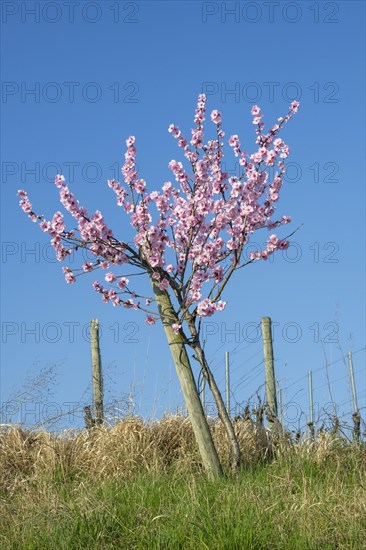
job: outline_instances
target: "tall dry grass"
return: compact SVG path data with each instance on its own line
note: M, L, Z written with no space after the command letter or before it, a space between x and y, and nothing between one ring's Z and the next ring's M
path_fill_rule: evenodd
M95 428L91 430L67 431L54 435L46 431L26 431L16 425L0 432L0 490L9 491L38 480L51 480L56 476L70 480L91 478L95 480L114 480L145 472L161 473L174 466L175 471L198 471L203 469L189 419L181 416L169 416L159 421L147 422L138 417L127 417L114 426ZM242 461L247 464L256 462L269 454L271 445L270 439L263 427L257 428L253 422L249 420L237 422L235 426L242 452ZM230 448L221 423L211 420L210 425L220 458L224 466L228 466Z
M239 420L235 425L242 453L242 468L237 478L226 477L211 483L205 476L189 420L180 416L171 416L149 424L138 417L127 417L114 426L64 432L57 435L44 431L30 432L14 426L0 432L0 547L5 550L17 548L30 550L69 549L157 549L264 550L363 549L366 530L366 453L364 444L354 444L331 433L321 433L315 441L307 439L294 442L288 435L274 438L252 420ZM229 470L229 448L224 431L218 421L210 420L213 436L223 465Z
M168 416L159 421L147 422L138 417L127 417L112 427L98 427L91 430L67 431L54 435L46 431L25 431L20 427L14 426L0 432L0 491L7 493L27 484L57 479L74 481L91 479L96 481L125 479L137 474L146 473L160 474L172 469L176 472L198 472L203 470L201 461L189 419L181 416ZM262 461L268 461L274 457L304 457L318 463L324 462L333 454L342 452L342 448L349 447L348 443L327 433L320 434L316 441L307 440L295 444L287 434L275 439L264 428L251 420L241 420L235 422L235 428L241 449L243 466L254 465ZM211 419L210 426L220 459L224 467L229 467L230 457L230 448L224 429L219 421Z

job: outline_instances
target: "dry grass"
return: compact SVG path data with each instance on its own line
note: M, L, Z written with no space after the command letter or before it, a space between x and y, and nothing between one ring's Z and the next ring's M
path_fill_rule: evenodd
M5 526L0 534L0 547L5 548L146 548L275 549L362 548L366 529L366 450L363 444L354 444L328 433L321 433L315 442L294 443L286 436L274 442L264 428L249 420L234 423L242 451L243 467L238 479L226 478L209 483L205 477L189 420L180 416L170 416L150 424L136 417L128 417L111 428L95 428L91 431L65 432L56 436L44 431L32 433L15 427L0 432L0 513ZM229 466L229 447L221 423L211 420L211 428L224 467Z
M181 416L168 416L161 420L148 423L137 417L127 417L111 428L105 427L95 428L90 431L65 431L57 435L44 431L26 431L16 426L0 431L0 490L7 492L23 486L27 483L39 480L52 480L56 476L66 480L84 479L91 478L96 481L124 479L137 474L148 473L160 474L169 470L173 465L176 472L202 471L202 465L189 419ZM252 420L241 420L235 423L235 428L242 454L242 465L247 466L268 460L275 456L306 458L317 463L323 463L333 455L349 451L349 444L340 438L334 437L328 433L319 434L316 443L307 440L295 445L287 435L274 441L262 425L258 427ZM210 425L221 462L225 468L229 466L230 447L222 425L219 421L210 419Z
M23 430L18 426L0 432L0 459L2 466L0 470L0 490L11 491L27 483L40 479L53 479L56 474L65 479L85 478L90 477L99 481L124 478L141 472L162 473L173 465L176 471L200 471L202 466L189 419L181 416L169 416L159 421L148 423L137 417L127 417L111 428L101 427L89 431L66 431L55 436L45 431L32 432ZM267 433L261 426L258 430L251 421L241 421L236 423L236 429L245 464L255 463L268 454L271 446ZM220 458L224 466L228 466L229 446L221 423L211 420L211 427Z

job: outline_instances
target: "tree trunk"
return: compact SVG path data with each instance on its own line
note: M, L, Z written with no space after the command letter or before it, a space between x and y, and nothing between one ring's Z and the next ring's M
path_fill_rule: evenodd
M205 357L204 351L199 343L198 336L196 329L189 323L193 340L192 346L195 351L197 359L201 366L203 374L207 380L211 391L215 400L219 417L225 428L231 447L231 468L234 475L238 472L240 461L240 448L231 420L228 412L226 408L220 391L218 387Z
M156 281L152 279L150 279L167 339L168 341L182 391L197 443L200 451L204 466L208 474L211 479L222 475L222 469L209 427L204 413L194 377L182 335L173 331L172 326L174 323L178 323L178 318L167 292L160 290Z

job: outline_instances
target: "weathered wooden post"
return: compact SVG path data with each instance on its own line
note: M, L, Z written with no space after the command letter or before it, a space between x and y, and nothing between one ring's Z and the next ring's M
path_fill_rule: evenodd
M278 406L279 416L279 420L282 427L283 424L283 413L282 394L282 390L279 386L278 381L277 382L278 389L277 394Z
M360 429L361 419L358 408L357 396L355 382L353 365L352 352L350 351L348 352L349 370L350 376L351 388L353 399L354 411L352 415L352 419L354 424L353 432L353 436L355 440L360 440Z
M102 425L104 420L103 401L103 383L101 361L99 342L99 324L98 319L92 319L90 323L91 351L92 359L92 369L93 391L94 400L95 424L98 426Z
M86 405L88 406L84 406L84 414L85 426L88 431L92 429L95 425L95 420L92 416L91 410L90 406Z
M350 350L348 353L349 368L350 376L351 388L353 399L354 408L354 412L358 412L358 406L356 390L354 375L352 353Z
M230 417L231 417L231 413L230 394L230 371L229 356L229 352L225 352L225 361L226 381L226 409L229 416Z
M273 430L275 427L278 416L277 406L275 378L273 352L271 325L271 319L268 317L262 317L262 333L264 352L265 378L268 427Z
M311 369L308 373L309 396L309 406L310 420L308 424L309 429L310 433L310 436L313 440L315 437L314 414L313 405L313 392L312 377L312 373Z

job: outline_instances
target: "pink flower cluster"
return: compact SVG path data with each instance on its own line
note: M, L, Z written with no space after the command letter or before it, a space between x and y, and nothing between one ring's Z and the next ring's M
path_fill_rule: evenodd
M225 308L226 304L226 303L221 300L216 303L212 303L210 299L206 298L205 299L201 301L198 305L197 310L197 314L202 317L207 316L211 316L217 311L221 311Z
M226 304L220 297L226 282L227 272L241 266L242 252L255 231L265 228L272 230L291 221L289 216L273 219L285 172L284 160L289 156L289 148L278 135L283 125L298 111L299 102L293 101L287 114L265 134L262 110L255 104L251 110L256 131L258 148L250 155L242 150L238 135L232 135L228 141L242 169L241 175L229 177L222 167L223 145L222 114L214 109L209 116L216 130L216 138L204 143L204 127L206 108L206 96L199 94L190 143L178 127L171 123L168 129L184 152L185 163L173 160L168 163L177 185L169 181L163 183L161 191L148 191L145 180L139 178L136 163L135 136L130 136L126 142L125 162L122 169L125 186L114 180L108 180L108 185L115 192L117 203L130 217L131 225L135 232L134 245L128 245L115 236L98 210L91 217L70 191L63 177L58 175L55 180L63 206L77 222L77 229L67 232L62 214L57 211L50 222L33 213L26 191L18 191L21 207L33 221L40 220L40 228L49 234L59 260L64 260L72 251L84 246L96 257L95 262L85 262L77 275L68 267L63 269L67 283L73 283L79 275L99 269L105 270L125 264L147 272L157 283L160 290L166 292L173 290L181 305L182 316L172 329L179 334L186 310L200 317L206 317L224 309ZM133 309L149 309L152 300L147 298L143 307L137 296L130 288L128 279L109 270L104 277L110 288L105 288L96 280L93 284L94 290L101 295L103 301ZM288 247L288 242L272 234L269 238L265 249L251 254L251 261L265 259L276 250ZM145 320L150 326L156 322L157 314L152 314L148 313ZM274 174L270 179L269 167ZM129 294L129 299L120 295Z
M262 260L267 260L270 255L277 250L282 250L288 248L289 244L288 240L280 240L276 235L272 234L269 238L267 242L267 248L259 252L255 252L250 254L250 258L253 260L264 259Z
M39 217L35 215L33 211L32 210L32 205L30 201L29 200L27 193L23 190L18 190L18 195L21 199L19 203L23 211L28 214L28 215L33 222L36 222Z
M37 216L33 213L26 193L22 190L17 192L21 199L20 203L23 209L33 221L41 220L39 224L40 228L51 236L51 243L55 250L57 259L61 261L80 247L87 248L94 256L103 258L105 262L98 261L94 264L86 262L79 271L89 272L98 267L107 267L109 263L119 265L127 262L124 243L115 240L111 231L105 223L101 211L96 211L90 218L86 209L80 206L74 195L70 191L63 176L57 175L55 179L55 186L59 188L60 200L64 207L78 223L78 238L75 237L75 231L66 231L62 213L56 212L51 221L47 221L43 216ZM69 283L76 282L76 276L70 268L64 268L65 280ZM73 242L73 246L66 248L64 242Z

